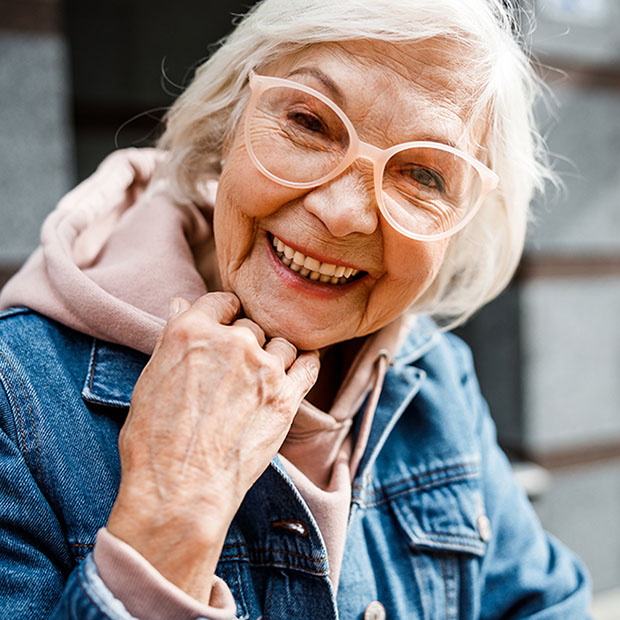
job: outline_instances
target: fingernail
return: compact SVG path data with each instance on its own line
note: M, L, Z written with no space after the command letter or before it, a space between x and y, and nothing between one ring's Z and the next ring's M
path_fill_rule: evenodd
M317 361L312 359L311 359L308 364L310 372L314 375L312 376L318 376L319 370L319 365Z
M168 319L170 318L179 312L180 308L179 300L178 299L173 297L169 300L168 309Z

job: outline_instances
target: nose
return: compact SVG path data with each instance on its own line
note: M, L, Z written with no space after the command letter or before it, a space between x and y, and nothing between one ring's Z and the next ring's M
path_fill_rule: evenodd
M337 177L309 191L303 199L305 209L320 219L334 237L343 237L352 233L372 234L378 226L378 211L375 198L373 181L371 172L366 174L352 167L347 170Z

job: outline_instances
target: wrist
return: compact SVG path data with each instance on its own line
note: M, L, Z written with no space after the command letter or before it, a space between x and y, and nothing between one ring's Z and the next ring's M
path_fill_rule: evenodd
M230 522L223 519L221 512L214 507L205 511L198 507L173 507L161 506L149 508L145 503L140 504L130 503L120 494L110 514L106 528L110 533L131 546L168 580L198 600L208 601L208 592L204 591L210 577L214 574Z

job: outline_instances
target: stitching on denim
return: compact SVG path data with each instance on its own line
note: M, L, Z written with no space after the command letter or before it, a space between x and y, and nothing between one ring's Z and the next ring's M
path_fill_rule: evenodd
M89 389L92 394L93 386L95 367L97 359L97 342L95 339L93 342L93 350L92 359L90 367Z
M11 368L15 374L20 384L24 394L30 413L32 424L35 443L35 451L37 459L37 463L38 469L42 477L42 470L40 460L40 454L34 416L33 409L25 386L21 378L17 372L15 368L8 358L0 351L0 355L4 358Z
M420 484L429 484L424 482L425 479L442 472L450 472L454 469L455 473L447 477L453 477L456 475L456 470L465 470L476 465L480 465L480 461L476 460L474 461L465 461L452 465L446 466L429 471L422 474L414 475L383 486L382 489L388 489L403 483L409 480L415 480L420 482ZM440 478L436 481L444 480L444 478Z
M242 581L240 581L240 574L239 569L237 565L232 567L235 580L235 586L238 593L240 603L236 606L238 607L240 606L244 616L240 616L240 619L247 619L251 616L248 611L248 606L246 600L246 594L244 589L244 585Z
M279 560L271 563L263 562L249 562L250 566L257 567L259 566L271 568L276 567L282 567L295 569L310 574L318 576L325 576L329 574L329 571L325 570L321 570L315 569L308 567L302 567L296 564L280 561Z
M371 502L363 502L365 507L373 507L387 502L393 499L409 493L415 490L422 490L438 486L445 483L478 478L479 474L477 472L464 475L460 474L452 477L446 477L436 481L430 481L416 486L412 486L390 495L386 495L382 498ZM377 491L374 495L379 495L381 491Z
M440 565L442 574L443 582L444 603L445 607L446 618L448 618L448 612L449 606L448 593L447 582L446 567L445 562L443 558L438 559Z
M418 480L420 484L412 487L408 487L408 490L419 488L423 488L431 484L439 484L452 481L459 478L468 479L478 475L477 471L464 474L454 474L453 476L438 478L440 479L424 482L423 480L435 474L451 470L461 469L462 470L470 467L473 465L479 465L479 461L467 461L462 463L435 469L419 475L414 475L383 486L376 490L366 490L366 487L358 485L352 485L352 489L362 492L366 491L366 495L375 496L385 494L385 490L404 483L410 480ZM361 495L353 495L352 500L361 499ZM389 495L385 498L393 497L395 495Z
M25 435L19 405L18 405L16 396L11 383L8 377L4 371L0 367L0 373L5 379L14 401L19 423L20 430L22 441L22 453L27 466L29 467L28 459L26 452L26 446Z
M84 544L74 543L70 543L71 546L76 547L81 547L94 548L95 545L93 544Z
M273 594L273 584L275 579L272 575L270 578L268 589L267 604L264 615L265 620L269 620L269 615L271 607Z
M455 559L451 556L448 557L440 558L439 561L441 567L444 583L445 614L448 620L452 620L458 616L458 614L455 615L456 605L455 595L457 590L456 585L456 579L457 571L455 565L454 567Z
M422 532L431 536L436 536L452 538L459 540L466 541L471 538L471 539L478 540L478 537L473 536L469 537L468 535L462 534L458 534L446 532L441 532L421 530Z
M410 554L413 566L414 578L418 586L419 593L425 610L430 612L432 609L432 604L430 599L429 590L426 586L426 580L422 581L426 573L424 567L420 566L420 560L417 554Z
M320 563L328 559L325 555L317 559L306 555L293 552L276 549L267 549L251 547L248 547L248 553L244 554L238 554L234 556L225 556L225 559L232 559L248 557L252 553L280 553L293 556L311 561L315 563ZM223 549L240 546L237 544L228 544L223 546Z
M413 475L399 480L395 482L383 485L377 491L368 491L368 495L377 495L384 494L386 490L397 486L409 481L418 482L412 488L421 488L433 484L440 484L446 481L451 481L460 477L469 478L479 473L478 471L472 472L466 472L467 468L480 463L476 461L474 462L463 462L465 463L440 468L418 475ZM438 473L451 471L455 470L453 474L434 480L424 480ZM363 487L355 486L352 488L363 490ZM456 470L461 470L461 473L457 473Z
M309 556L293 552L275 549L267 549L249 548L250 553L254 552L259 553L280 553L311 561L315 563L321 563L327 560L327 556L322 556L318 559L309 557Z

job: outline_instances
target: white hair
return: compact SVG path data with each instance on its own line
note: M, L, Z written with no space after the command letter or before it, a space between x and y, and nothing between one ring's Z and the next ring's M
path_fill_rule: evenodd
M505 289L517 266L523 249L532 191L542 188L545 179L553 177L545 162L545 151L533 119L533 104L541 86L519 39L517 12L508 0L263 0L247 13L210 58L198 68L191 84L169 110L160 146L171 152L169 174L178 199L203 202L203 180L218 173L223 146L236 128L248 98L248 72L314 44L352 40L376 40L398 43L443 37L459 43L459 63L468 60L467 75L476 93L469 120L486 119L487 127L482 143L486 156L485 163L500 176L498 188L489 195L472 222L450 240L444 262L432 284L412 306L414 312L426 312L450 327L460 323Z

